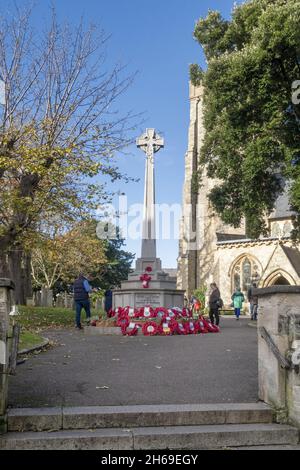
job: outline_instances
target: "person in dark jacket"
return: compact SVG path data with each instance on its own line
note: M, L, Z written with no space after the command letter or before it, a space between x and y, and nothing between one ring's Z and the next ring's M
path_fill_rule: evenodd
M217 326L218 324L219 326L219 311L221 299L220 292L215 282L210 285L211 291L210 289L209 302L209 316L212 324L214 324L215 321Z
M86 318L89 323L91 315L90 306L89 293L93 290L89 283L86 277L81 273L75 281L73 287L75 307L76 307L76 329L82 329L81 320L81 311L83 307L86 313Z
M113 290L109 289L105 291L105 295L104 308L107 314L112 308L112 291Z
M256 289L257 287L257 286L254 282L252 286L248 291L248 300L250 303L250 310L251 320L257 321L258 303L258 296L253 295L253 289Z

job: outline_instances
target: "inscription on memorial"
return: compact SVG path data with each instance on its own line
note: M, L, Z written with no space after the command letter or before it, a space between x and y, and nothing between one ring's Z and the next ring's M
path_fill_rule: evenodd
M139 308L143 307L148 305L152 307L159 307L160 305L160 294L153 294L149 293L149 294L144 293L142 294L136 294L135 299L135 306Z

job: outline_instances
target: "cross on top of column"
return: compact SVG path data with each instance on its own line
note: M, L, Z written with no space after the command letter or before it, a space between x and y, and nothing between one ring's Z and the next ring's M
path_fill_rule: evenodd
M136 143L137 147L144 151L148 157L150 157L164 147L164 139L159 136L156 132L155 129L149 128L151 129L146 129L146 132L141 135L136 141Z

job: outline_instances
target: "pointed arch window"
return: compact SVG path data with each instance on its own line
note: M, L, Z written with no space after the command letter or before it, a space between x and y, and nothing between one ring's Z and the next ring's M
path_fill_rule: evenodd
M236 290L241 287L241 279L240 270L240 266L237 266L234 271L234 278L233 282L234 286L234 290Z
M250 261L247 257L243 262L242 267L242 279L243 277L242 290L246 292L247 292L251 285L252 277L252 266Z
M253 283L254 282L258 283L259 282L261 270L257 262L250 257L249 256L245 256L238 261L235 265L232 272L232 290L235 290L240 287L242 291L246 293Z

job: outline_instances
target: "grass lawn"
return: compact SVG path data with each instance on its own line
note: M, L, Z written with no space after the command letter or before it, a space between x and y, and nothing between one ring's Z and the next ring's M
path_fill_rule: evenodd
M35 307L19 306L20 315L17 317L17 321L21 328L19 344L18 350L29 349L40 344L44 341L42 336L40 334L41 331L49 328L70 327L74 327L74 320L75 314L73 310L69 309Z
M74 327L75 323L75 311L71 309L59 308L39 307L19 306L19 312L21 314L17 317L17 321L20 325L22 330L37 332L50 328L63 328ZM91 310L92 318L96 315L101 318L106 319L106 313L97 311ZM82 309L81 318L84 323L86 317L85 313Z
M19 309L20 314L17 321L21 326L22 330L27 330L33 332L37 332L41 330L49 328L68 327L73 327L75 322L75 312L71 309L52 308L44 307L38 307L20 306Z
M20 314L17 318L17 322L21 327L19 346L19 350L30 348L43 343L43 338L40 334L42 331L51 328L73 328L75 324L75 312L71 309L57 308L39 307L19 306L19 312ZM105 312L97 312L98 316L102 317L106 317ZM86 312L82 311L82 319L84 322ZM92 316L97 313L92 310Z
M35 333L33 333L29 331L21 331L19 342L18 350L20 351L24 349L29 349L38 345L42 344L44 340L41 336Z

